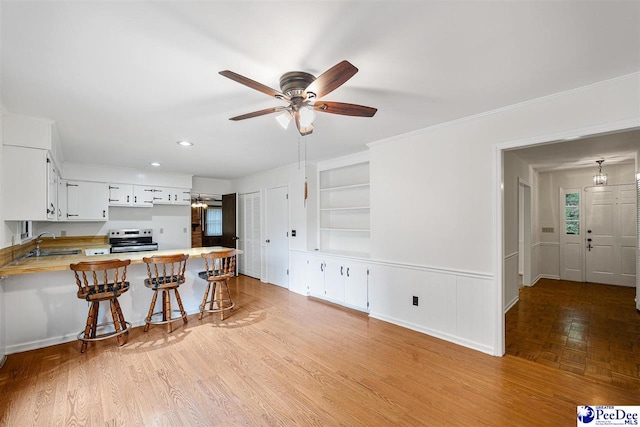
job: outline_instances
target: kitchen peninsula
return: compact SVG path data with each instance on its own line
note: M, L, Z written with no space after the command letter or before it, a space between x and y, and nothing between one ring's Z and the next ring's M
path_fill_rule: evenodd
M130 259L131 263L127 270L127 280L131 285L130 290L119 298L126 319L135 327L144 324L152 294L142 283L147 276L147 270L142 258L151 256L182 253L190 255L185 274L185 283L180 286L180 292L185 310L189 314L198 313L206 283L197 277L199 272L205 269L200 254L227 249L220 247L202 247L195 248L87 256L83 255L67 255L25 258L8 264L0 268L0 276L4 276L6 329L6 353L10 354L48 346L75 340L79 331L85 326L87 308L86 303L76 297L77 287L74 276L68 266L72 263L110 259ZM109 321L103 311L99 323Z

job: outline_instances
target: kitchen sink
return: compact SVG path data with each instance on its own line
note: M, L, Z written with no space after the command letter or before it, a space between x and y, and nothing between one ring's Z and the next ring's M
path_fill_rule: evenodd
M83 252L79 249L72 249L68 250L55 250L47 251L41 250L39 254L36 254L35 252L31 252L25 257L45 257L52 256L73 255L77 255L82 253Z

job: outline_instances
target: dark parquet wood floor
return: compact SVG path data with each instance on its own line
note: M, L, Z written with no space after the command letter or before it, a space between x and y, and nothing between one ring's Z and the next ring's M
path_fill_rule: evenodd
M192 314L186 326L177 321L175 330L169 335L162 326L152 327L148 334L136 327L130 332L127 344L119 348L113 340L95 343L82 355L77 341L9 356L0 373L0 426L130 426L422 426L515 426L575 426L577 405L631 405L640 402L638 393L514 356L494 357L369 317L365 314L312 299L242 276L229 284L237 308L223 321L213 314L201 320Z
M640 315L635 307L636 288L543 279L531 287L520 288L519 301L506 315L506 353L601 382L640 392Z

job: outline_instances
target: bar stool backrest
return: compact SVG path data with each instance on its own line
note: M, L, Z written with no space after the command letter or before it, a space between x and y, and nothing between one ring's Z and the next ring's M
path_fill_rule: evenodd
M155 289L172 288L184 283L184 278L186 266L186 262L189 257L189 254L177 254L173 255L158 255L150 257L144 257L143 260L147 266L148 277L147 282Z
M205 262L205 271L208 281L214 281L225 280L231 278L235 275L236 252L233 248L228 250L220 251L216 251L208 253L202 253L201 256Z
M129 282L126 281L126 274L127 266L132 262L129 260L123 260L116 259L110 260L83 262L70 265L70 269L74 272L75 277L78 288L77 297L89 301L110 298L117 296L125 292L129 289Z

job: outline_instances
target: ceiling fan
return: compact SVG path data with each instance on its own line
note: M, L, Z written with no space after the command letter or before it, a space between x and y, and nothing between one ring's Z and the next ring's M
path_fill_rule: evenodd
M377 112L376 108L353 104L318 100L339 87L357 73L358 69L349 62L344 60L323 73L317 78L311 74L299 71L287 72L280 77L280 84L281 92L243 76L228 70L220 71L219 74L244 85L290 104L286 106L279 106L261 110L230 118L230 120L237 121L279 112L283 113L276 118L280 124L286 128L291 120L295 119L296 127L302 136L312 133L313 127L314 111L342 115L364 117L371 117Z

